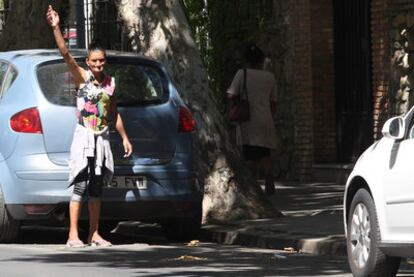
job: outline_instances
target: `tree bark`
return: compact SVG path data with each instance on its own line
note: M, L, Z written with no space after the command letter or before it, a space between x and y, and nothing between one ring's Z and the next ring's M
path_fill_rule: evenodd
M50 48L54 46L54 41L52 33L45 19L48 5L50 4L50 1L44 0L15 0L10 2L7 20L4 29L0 38L0 51L35 48ZM56 0L52 2L55 9L59 10L61 6L61 0Z
M271 206L244 165L241 161L239 151L229 137L227 124L217 108L211 96L206 72L191 33L181 0L118 0L119 16L123 22L133 50L162 62L166 67L175 82L181 95L194 114L198 125L198 141L199 145L198 162L199 171L197 175L199 179L205 186L205 194L203 204L203 221L220 221L244 218L256 218L276 215L280 213Z

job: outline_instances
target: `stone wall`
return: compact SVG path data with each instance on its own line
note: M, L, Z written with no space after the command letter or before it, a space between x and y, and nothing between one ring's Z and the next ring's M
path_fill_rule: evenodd
M275 172L275 177L289 177L292 168L294 127L294 107L295 97L293 89L294 75L294 60L293 37L289 25L289 10L290 6L288 0L259 0L255 1L242 0L238 1L208 1L211 24L211 42L214 50L213 57L215 64L213 75L218 89L225 97L225 92L238 68L242 66L242 56L245 44L249 42L253 42L263 49L268 58L266 65L268 70L274 72L278 83L278 93L277 110L275 116L275 122L277 133L277 148L274 152Z

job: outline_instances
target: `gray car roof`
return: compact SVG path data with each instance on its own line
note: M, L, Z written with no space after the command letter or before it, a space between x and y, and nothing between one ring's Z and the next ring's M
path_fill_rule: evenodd
M5 59L14 62L25 61L23 62L38 63L59 59L63 58L62 57L58 49L29 49L25 50L17 50L4 52L0 52L0 59ZM106 51L107 56L126 57L137 58L150 61L157 62L150 58L144 56L129 52L125 52L110 50ZM86 56L87 50L85 49L70 49L70 53L76 58L81 58Z

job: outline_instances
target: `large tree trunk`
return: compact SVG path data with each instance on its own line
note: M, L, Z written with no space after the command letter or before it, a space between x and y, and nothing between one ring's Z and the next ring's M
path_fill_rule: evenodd
M199 151L198 159L199 169L198 175L199 181L205 184L205 195L203 203L203 215L204 221L237 219L242 218L255 218L274 215L278 213L268 202L243 164L237 149L229 137L225 120L219 112L210 94L207 76L197 49L192 37L190 28L180 0L118 0L119 16L123 22L133 50L161 61L167 68L185 101L192 111L198 123Z
M54 41L52 33L49 26L47 24L45 16L46 16L47 8L51 1L43 0L15 0L10 2L7 20L4 29L0 38L0 51L34 48L50 48L54 46ZM59 10L61 6L61 0L55 0L53 3L55 9Z

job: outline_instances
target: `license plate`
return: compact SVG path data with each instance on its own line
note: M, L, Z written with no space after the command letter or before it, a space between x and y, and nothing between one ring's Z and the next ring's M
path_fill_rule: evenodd
M107 187L112 188L120 188L139 189L143 189L141 190L147 189L147 180L145 176L113 176L112 183Z

